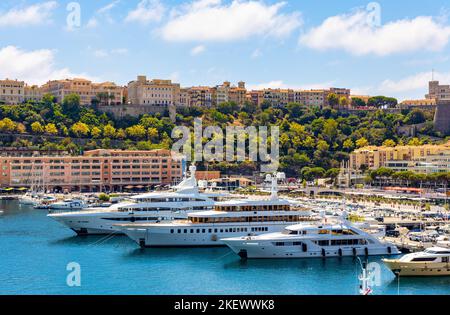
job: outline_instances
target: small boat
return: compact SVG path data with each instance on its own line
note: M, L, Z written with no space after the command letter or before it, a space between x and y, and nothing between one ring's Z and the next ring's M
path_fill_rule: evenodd
M450 248L450 236L448 235L442 235L436 239L436 246L446 248Z
M86 203L81 200L67 199L61 202L56 202L49 205L48 206L49 211L59 210L68 211L74 211L81 210L87 207Z
M450 276L450 249L439 247L430 247L423 251L405 255L399 259L383 259L383 261L392 272L397 276Z

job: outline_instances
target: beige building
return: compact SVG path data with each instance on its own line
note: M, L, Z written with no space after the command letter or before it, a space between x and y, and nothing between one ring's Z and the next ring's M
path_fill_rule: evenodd
M419 99L415 100L406 100L402 101L399 105L399 108L404 109L410 109L414 108L423 109L435 109L436 105L436 99Z
M429 90L428 94L426 94L425 98L428 99L433 99L437 101L450 101L450 85L441 85L440 86L439 81L430 81L429 84Z
M41 91L42 95L49 93L53 95L58 103L62 103L65 97L70 94L76 94L80 96L80 105L85 106L91 105L95 99L102 105L122 104L123 95L123 89L111 82L99 83L93 83L89 80L78 78L73 79L57 80L49 81L41 87Z
M0 177L0 187L17 187L38 188L50 191L120 191L133 188L144 189L154 185L165 185L177 183L183 178L183 157L168 150L136 151L124 150L99 150L86 151L82 156L57 155L23 156L14 156L0 157L1 172Z
M190 106L204 107L208 107L208 108L213 106L215 102L214 101L215 94L214 89L209 87L203 86L198 86L196 87L192 87L188 89L189 98Z
M222 85L216 86L214 89L215 93L214 94L215 98L213 104L214 105L218 105L222 103L229 102L234 102L239 105L243 105L246 99L246 94L247 92L245 86L245 82L238 82L238 86L232 86L230 82L226 81Z
M363 165L370 169L377 169L381 167L387 167L388 162L401 161L418 161L434 155L439 155L450 150L450 141L445 144L435 145L430 144L418 146L408 146L410 145L392 147L380 146L370 146L358 149L350 154L350 169L360 170ZM388 165L392 166L392 162Z
M24 81L6 79L4 80L0 80L0 102L7 104L18 104L22 103L25 99L25 85Z
M128 103L134 105L149 105L161 107L179 106L180 98L180 85L172 82L171 80L161 80L159 79L147 80L146 76L138 76L136 81L131 81L128 85Z
M24 90L24 100L27 101L40 101L42 98L42 93L40 87L36 85L28 86L30 85L25 85Z

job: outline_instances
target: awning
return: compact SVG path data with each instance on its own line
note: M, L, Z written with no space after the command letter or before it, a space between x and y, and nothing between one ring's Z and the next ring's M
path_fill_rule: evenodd
M141 185L140 185L136 186L134 187L141 189L145 187Z
M28 190L29 189L25 187L21 187L19 188L14 189L20 191Z
M123 188L128 189L132 189L135 187L131 185L127 185L129 186L126 186Z

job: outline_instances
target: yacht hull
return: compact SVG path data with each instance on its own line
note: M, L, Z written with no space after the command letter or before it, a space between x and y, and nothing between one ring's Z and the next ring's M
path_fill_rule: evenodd
M143 221L153 223L160 221L171 220L177 218L179 219L187 217L183 214L178 214L175 218L173 214L161 214L161 213L150 215L132 215L126 212L97 212L89 213L89 209L78 213L59 213L49 214L48 216L71 229L79 235L98 235L115 233L122 234L122 230L117 227L117 224L121 222L131 222L135 220Z
M373 246L369 247L365 245L359 245L340 247L328 247L327 249L317 248L307 245L288 246L284 247L274 246L272 242L264 242L248 240L249 241L229 240L225 239L224 242L231 250L242 258L247 259L255 259L298 258L325 258L332 257L365 256L375 256L399 254L398 250L394 247L386 246Z
M423 276L450 276L450 263L434 263L412 262L403 262L398 260L394 260L384 259L383 261L392 272L397 276L403 277L404 276L412 276L416 277Z
M125 227L121 231L142 247L202 247L227 246L221 239L229 237L240 237L250 235L258 235L262 233L270 233L282 231L288 223L254 226L253 229L258 228L260 231L252 230L252 226L245 225L201 226L196 225L192 226L157 227L139 228Z

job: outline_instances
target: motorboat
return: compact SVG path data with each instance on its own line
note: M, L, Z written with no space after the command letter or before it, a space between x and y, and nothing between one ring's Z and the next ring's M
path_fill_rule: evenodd
M407 254L398 259L383 259L383 261L390 270L397 276L450 276L450 249L441 247L430 247L421 252Z
M395 255L400 253L397 247L393 244L379 240L378 238L352 224L348 221L342 218L336 221L325 217L321 222L307 223L302 223L288 226L282 231L274 233L267 233L257 236L247 236L231 238L227 238L222 240L230 249L244 259L251 258L320 258L350 256Z

